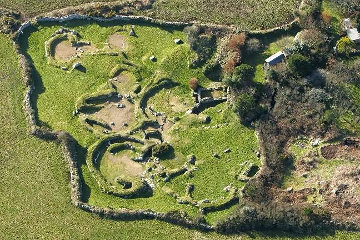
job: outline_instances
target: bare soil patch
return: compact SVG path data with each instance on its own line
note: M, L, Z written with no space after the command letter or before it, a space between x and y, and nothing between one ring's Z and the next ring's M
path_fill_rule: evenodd
M77 51L75 47L73 47L69 41L65 40L60 42L55 46L54 55L55 59L66 61L70 59L72 57L77 55Z
M108 160L110 161L112 165L121 165L124 169L124 173L125 171L126 175L134 177L138 176L143 173L143 168L141 164L134 161L130 159L130 157L125 154L121 154L120 156L116 155L109 154L108 156Z
M135 79L131 72L126 71L122 71L121 73L112 80L112 82L115 86L119 92L124 93L128 93L133 91L136 83L135 84Z
M127 49L128 47L128 43L126 41L125 37L116 33L115 33L111 35L110 34L108 41L111 47L116 48L118 50L123 51Z
M97 48L91 44L87 45L84 45L79 48L81 49L86 53L92 53L97 51Z
M99 111L93 114L93 118L99 119L109 124L112 129L112 131L118 132L120 131L127 130L129 125L134 121L134 104L129 103L127 100L120 100L122 101L105 103L103 108ZM126 107L120 108L116 105L118 104L122 104ZM110 124L113 123L115 124Z
M179 97L172 95L171 95L169 99L169 105L170 105L173 112L184 112L188 109L186 105L183 101L180 101Z
M321 148L321 153L324 158L329 160L333 159L338 158L349 160L353 160L360 161L360 147L355 146L341 145L329 145Z

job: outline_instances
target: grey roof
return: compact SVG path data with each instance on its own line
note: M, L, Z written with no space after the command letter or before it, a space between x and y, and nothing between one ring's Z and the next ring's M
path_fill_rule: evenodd
M274 61L275 60L280 58L284 58L285 56L283 52L281 51L280 51L276 53L265 60L265 62L269 63Z
M355 41L359 41L360 39L359 33L357 29L356 28L352 28L347 30L347 34L350 39L350 40Z

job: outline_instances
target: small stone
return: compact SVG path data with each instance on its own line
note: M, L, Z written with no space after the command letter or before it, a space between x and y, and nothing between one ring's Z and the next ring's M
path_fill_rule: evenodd
M176 39L174 40L175 44L182 44L184 42L180 39Z
M81 66L81 64L82 63L78 62L74 64L73 65L73 69L75 69Z
M63 67L60 68L65 71L69 69L68 68L63 66Z
M260 151L257 151L256 154L257 158L260 158L261 156L261 155Z
M223 191L228 192L231 190L231 186L230 185L226 186L223 190Z
M205 116L204 120L203 121L204 124L207 124L211 122L211 120L210 116Z
M194 165L196 160L196 156L194 155L190 155L188 159L188 163Z
M293 188L291 187L287 188L286 191L290 193L293 192Z
M213 157L217 158L221 158L220 157L218 153L214 153L213 156Z
M177 116L175 117L174 118L175 123L176 122L180 120L180 118L181 117Z
M118 104L117 107L120 108L124 108L127 107L123 104Z
M317 146L320 144L320 139L316 139L312 142L312 146L316 147Z
M136 35L135 32L134 28L132 28L129 34L131 36L135 36Z
M149 59L151 60L149 61L156 62L157 60L157 58L153 55L152 56L151 55Z
M230 153L231 151L231 149L229 148L227 149L226 150L225 148L224 153Z
M124 127L127 127L128 125L127 121L126 123L125 121L123 124Z
M110 125L115 126L115 123L113 122L111 122Z

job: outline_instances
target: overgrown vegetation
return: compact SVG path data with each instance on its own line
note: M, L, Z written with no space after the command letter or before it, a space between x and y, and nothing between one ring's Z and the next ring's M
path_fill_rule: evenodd
M206 2L199 0L186 1L182 0L175 0L171 1L155 1L153 7L150 11L151 16L164 19L176 21L187 21L185 22L196 20L204 23L231 24L239 26L242 30L268 29L291 21L294 17L294 12L298 8L301 1L297 0L293 0L284 2L276 1L258 1L248 0L241 2L230 0L223 1L211 0Z

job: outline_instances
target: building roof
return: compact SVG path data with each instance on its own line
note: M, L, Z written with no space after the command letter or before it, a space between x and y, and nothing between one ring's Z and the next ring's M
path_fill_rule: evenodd
M277 60L281 58L281 59L285 57L284 53L281 51L280 51L276 53L265 60L266 63L270 63L274 61L275 60Z
M356 28L352 28L347 30L347 34L350 39L350 40L355 41L359 41L360 39L359 33L357 29Z

